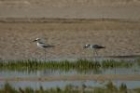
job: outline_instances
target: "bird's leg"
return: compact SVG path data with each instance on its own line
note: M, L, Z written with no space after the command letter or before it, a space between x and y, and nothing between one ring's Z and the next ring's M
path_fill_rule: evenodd
M45 53L45 62L47 59L47 51L48 50L44 49Z
M96 63L96 55L97 53L95 49L93 50L94 56L94 60Z
M95 56L98 56L97 50L93 50L95 51Z
M115 71L115 76L117 73L116 69L117 71L117 69L115 64L114 63ZM116 83L117 85L117 80L115 81Z

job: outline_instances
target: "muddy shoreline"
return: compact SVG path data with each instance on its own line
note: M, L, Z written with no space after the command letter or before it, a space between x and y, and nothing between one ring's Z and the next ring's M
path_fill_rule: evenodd
M111 18L14 18L10 17L8 18L0 18L0 23L68 23L66 24L71 23L87 23L91 22L91 23L96 21L97 22L106 22L104 21L108 22L106 21L111 22L116 22L120 23L118 22L127 23L140 23L140 20L135 20L121 19L117 19L113 18L115 19Z
M0 78L0 81L26 81L24 80L29 81L59 81L64 80L68 81L83 80L94 80L99 81L114 80L124 80L133 81L131 80L136 81L138 80L139 82L140 78L140 75L117 75L113 74L115 75L81 75L67 76L63 76L49 77L51 76L43 77L36 77L28 78L20 77L6 78Z

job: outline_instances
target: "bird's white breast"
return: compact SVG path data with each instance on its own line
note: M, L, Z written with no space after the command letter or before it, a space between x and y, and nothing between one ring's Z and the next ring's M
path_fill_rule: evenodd
M37 41L37 45L39 48L43 48L43 44L41 44L38 42Z

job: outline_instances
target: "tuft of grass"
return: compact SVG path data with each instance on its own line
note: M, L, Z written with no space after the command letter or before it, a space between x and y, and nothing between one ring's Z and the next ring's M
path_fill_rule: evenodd
M122 83L120 87L119 86L119 90L123 93L127 93L127 89L128 91L127 86L127 85L123 83Z
M132 89L136 92L134 93L140 93L140 88L139 88Z
M123 67L128 68L133 66L135 64L131 62L122 61L124 60L118 61L110 60L106 60L102 62L102 67L105 68L110 68Z
M137 61L138 66L140 66L140 57Z
M97 87L87 86L83 85L82 88L82 89L78 86L74 86L70 84L67 85L63 88L58 87L46 89L44 89L41 85L39 89L34 89L30 87L23 88L25 89L18 87L20 88L16 89L11 85L8 83L5 84L3 88L0 89L0 93L82 93L80 92L87 93L128 93L128 91L130 91L129 93L140 93L140 88L132 89L127 89L127 88L126 84L122 83L119 87L116 87L111 81L109 82L103 87Z
M4 88L0 90L0 93L18 93L17 90L8 83L5 83L4 87L2 87Z
M30 60L24 60L8 61L1 61L0 64L0 70L11 70L26 71L26 70L31 71L41 70L45 69L56 70L68 71L72 69L73 70L75 70L79 72L91 71L95 71L98 72L102 69L119 68L123 67L128 68L132 67L135 63L123 61L108 60L104 60L101 62L95 61L97 62L93 61L84 59L85 60L80 59L79 60L72 62L67 60L61 61L46 61ZM139 65L140 67L140 63L139 61L137 62Z

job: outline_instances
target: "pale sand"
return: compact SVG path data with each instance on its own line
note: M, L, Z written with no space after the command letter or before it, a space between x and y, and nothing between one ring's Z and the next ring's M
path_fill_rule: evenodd
M106 48L100 51L99 50L99 55L102 56L113 56L140 55L140 22L115 21L113 20L92 20L88 21L80 22L68 23L70 22L62 23L57 22L49 23L0 23L0 58L5 60L8 59L38 59L45 59L44 50L42 50L36 47L36 44L32 42L35 38L40 37L47 38L46 42L55 46L54 48L50 49L47 50L47 53L46 58L48 59L52 59L59 58L57 59L66 58L82 58L93 57L92 51L83 49L83 47L86 43L90 43L102 45L106 47Z
M123 19L136 20L140 20L140 0L58 0L18 0L0 0L0 18L12 17L17 18L23 17L26 18L30 18L34 17L39 18L41 17L46 18L95 18L93 19L100 18L110 18Z
M6 60L7 59L45 59L45 54L43 50L38 49L34 43L31 41L37 37L49 38L46 42L52 44L56 47L47 51L46 59L77 58L82 58L93 57L92 51L88 50L83 50L83 46L87 43L94 43L102 45L106 47L106 49L100 51L99 54L101 56L124 56L128 55L132 56L136 55L140 55L140 14L140 0L58 0L21 0L11 0L13 1L5 0L0 0L0 19L4 18L7 22L7 18L27 18L28 21L31 21L30 18L76 18L93 19L97 19L85 22L80 21L75 23L71 23L67 22L63 23L59 23L58 21L53 20L53 22L47 23L26 23L22 22L16 23L12 22L10 23L6 23L0 22L0 59ZM119 21L111 20L96 20L99 19L104 19L119 19ZM125 19L129 21L126 21L122 21ZM127 22L131 21L133 22ZM65 20L60 20L63 21Z

